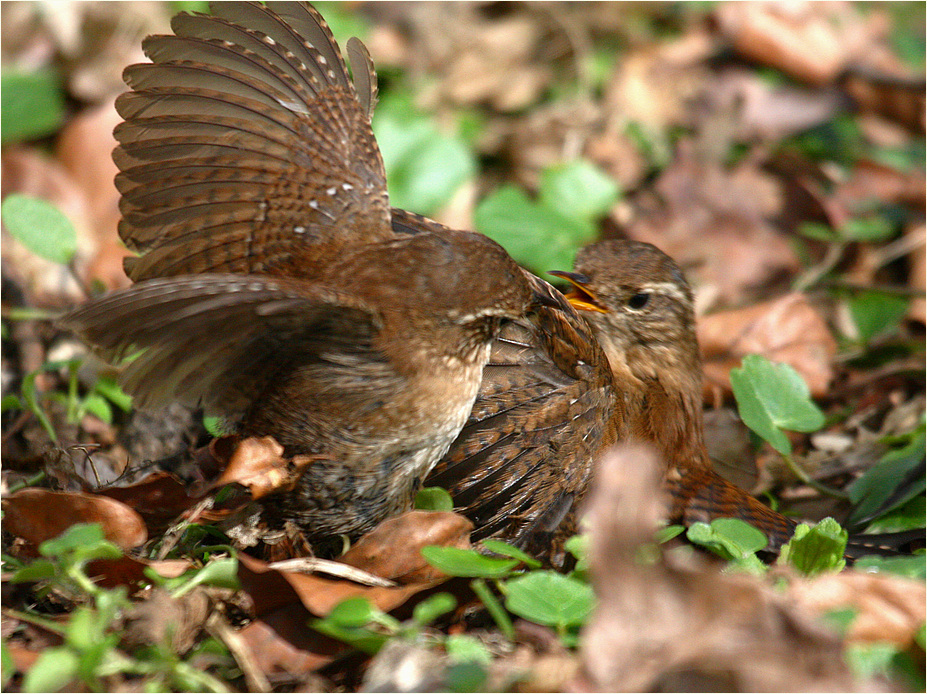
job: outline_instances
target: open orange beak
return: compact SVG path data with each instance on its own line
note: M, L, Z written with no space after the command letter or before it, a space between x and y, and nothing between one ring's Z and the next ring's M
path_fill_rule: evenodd
M591 311L605 313L609 311L588 287L590 280L588 276L579 273L560 271L547 271L550 274L568 281L574 287L564 295L571 305L578 310Z

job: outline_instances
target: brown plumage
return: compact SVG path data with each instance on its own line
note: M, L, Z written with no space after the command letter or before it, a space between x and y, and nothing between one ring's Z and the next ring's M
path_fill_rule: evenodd
M520 349L513 350L504 331L496 341L472 415L446 457L440 461L425 483L445 485L465 513L478 522L475 537L495 536L535 550L555 564L563 562L563 540L576 530L576 514L598 456L617 438L633 438L654 444L667 464L664 484L672 502L668 517L687 525L720 517L739 517L761 528L769 537L772 550L789 539L795 524L714 473L704 445L701 394L702 369L695 329L692 292L681 270L670 258L650 244L627 241L604 241L587 247L578 253L574 272L554 272L575 285L566 297L583 318L564 311L551 315L553 323L524 330L514 338ZM537 378L538 364L546 365L545 378Z
M410 235L393 232L381 158L369 124L377 85L364 48L352 41L359 87L352 85L336 43L318 12L303 3L216 3L215 16L179 15L172 23L176 36L150 37L143 46L154 63L131 66L124 75L133 90L119 98L117 108L125 120L116 130L122 213L120 237L141 255L125 264L136 285L76 309L61 321L111 358L147 350L127 366L122 379L140 407L152 407L177 399L222 417L243 436L273 436L290 455L313 456L294 491L270 499L265 506L271 520L299 522L310 541L340 533L356 536L410 506L415 490L458 433L472 407L491 342L506 320L527 320L551 300L548 288L522 271L499 245L479 235L462 232Z

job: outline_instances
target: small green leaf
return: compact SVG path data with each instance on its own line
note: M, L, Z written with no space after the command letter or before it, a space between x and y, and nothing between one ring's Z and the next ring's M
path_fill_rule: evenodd
M66 264L71 261L77 249L77 237L73 226L66 216L52 204L42 199L18 194L12 194L7 196L0 207L3 221L10 233L32 252L45 259L61 264Z
M83 401L83 409L94 415L102 421L108 423L112 423L112 419L113 415L112 410L108 402L103 396L95 394L89 394Z
M584 624L595 606L595 597L591 586L576 579L559 574L553 571L534 571L505 582L505 605L509 611L532 622L561 629Z
M829 571L837 572L843 569L846 563L843 557L847 545L848 533L833 518L825 518L812 527L806 524L799 524L790 540L782 549L777 563L791 565L803 574L810 576Z
M549 168L542 172L539 193L539 203L551 209L557 209L566 216L581 219L592 220L608 213L619 197L619 187L616 182L591 163L584 160L577 160Z
M447 687L450 692L479 692L486 691L486 683L488 676L482 664L477 662L467 661L453 663L446 668Z
M851 219L839 228L839 235L846 240L868 242L874 242L886 240L893 234L894 228L890 221L882 216L870 216Z
M797 229L798 233L807 238L820 241L831 242L838 240L838 235L831 227L820 223L812 222L802 222Z
M57 571L54 563L45 559L39 559L21 568L14 574L10 580L14 583L37 581L49 579L55 576Z
M521 561L512 559L501 559L484 556L473 550L465 550L460 548L436 546L425 546L421 551L422 555L430 565L451 576L494 578L500 578L508 575Z
M730 518L720 518L712 521L710 525L699 522L692 524L687 531L687 537L691 542L700 545L731 562L737 567L758 575L765 571L765 567L754 553L767 546L767 540L764 534L740 519Z
M207 585L232 589L240 588L238 577L238 563L236 558L222 558L212 560L202 568L196 571L190 579L172 593L173 597L180 597L199 585Z
M23 404L20 398L13 394L9 394L0 399L0 412L5 412L9 410L20 409L24 409Z
M925 491L925 478L923 474L914 477L919 469L923 473L925 454L925 434L922 428L905 447L888 452L883 459L846 488L855 507L846 523L851 527L873 519L901 506ZM901 481L907 482L903 488L898 488Z
M493 553L519 560L530 568L539 568L542 564L537 560L518 548L502 541L491 539L482 540L482 546Z
M451 496L447 491L440 487L424 487L418 491L415 498L414 507L419 510L438 511L453 511L453 501Z
M576 570L580 572L587 571L589 567L589 561L588 559L591 540L587 533L571 536L565 543L565 549L577 559Z
M41 138L56 132L63 122L64 116L64 101L59 79L55 72L49 69L26 72L13 69L4 69L0 75L0 92L4 96L0 102L0 138L4 144Z
M746 425L784 455L791 455L791 443L781 429L806 432L815 431L823 426L825 419L823 414L811 398L807 385L796 371L788 364L775 364L760 355L751 354L744 357L741 368L732 369L730 379L741 417Z
M838 609L827 612L822 615L823 620L837 629L841 635L845 635L850 626L858 615L858 609L852 608L846 608Z
M223 426L223 421L221 417L215 416L203 416L203 425L207 432L212 436L216 438L223 436L226 432Z
M93 385L93 391L101 395L125 412L130 412L132 405L132 397L125 392L113 378L105 376L100 376Z
M7 644L5 637L0 640L0 684L5 690L16 669L12 655Z
M420 626L424 626L432 623L439 617L455 609L457 605L456 599L448 593L442 592L431 596L423 600L416 605L413 610L413 621Z
M927 556L923 555L907 556L883 557L874 555L863 557L855 562L854 569L858 571L893 574L923 581L927 576Z
M659 529L655 535L655 542L659 544L663 544L682 534L686 529L684 526L675 524L673 525L668 525Z
M369 629L361 627L350 628L341 626L330 619L317 619L309 623L311 627L323 634L332 638L342 641L363 652L371 655L377 653L388 640L388 635L375 632Z
M43 542L39 547L39 552L45 557L58 557L87 547L101 544L106 542L102 527L97 523L90 524L75 524L54 539Z
M463 662L475 662L483 664L488 664L492 662L492 655L484 644L476 638L467 634L450 634L445 641L445 648L452 662L458 663Z
M48 648L41 653L36 661L25 675L22 687L23 692L52 692L61 690L74 680L78 673L80 664L78 655L72 650L66 647Z
M907 311L909 303L907 298L881 292L871 291L866 291L856 294L849 302L848 307L862 341L867 342L879 335L895 329Z
M365 597L352 597L341 601L332 609L326 619L339 626L347 628L363 627L374 621L378 612Z

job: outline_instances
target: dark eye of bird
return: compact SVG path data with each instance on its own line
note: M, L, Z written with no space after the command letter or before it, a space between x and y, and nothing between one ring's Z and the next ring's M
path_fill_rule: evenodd
M642 309L648 302L650 298L650 293L637 293L628 300L628 306L633 309Z

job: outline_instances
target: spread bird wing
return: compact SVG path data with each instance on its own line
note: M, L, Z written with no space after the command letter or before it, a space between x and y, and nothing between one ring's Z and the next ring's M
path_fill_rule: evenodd
M343 291L306 283L256 276L202 274L178 278L148 280L90 302L65 315L60 321L110 360L128 357L138 350L144 350L126 365L121 380L139 408L150 408L176 400L192 406L203 406L207 412L236 422L249 406L279 375L308 364L322 364L324 378L336 379L339 372L351 369L359 360L379 363L374 342L382 327L381 316L363 301Z
M314 261L323 261L348 244L392 238L384 166L369 123L377 91L372 62L360 41L348 42L355 75L354 84L328 25L309 4L295 2L243 3L213 3L214 16L182 13L172 20L173 35L147 37L142 47L152 62L130 66L123 75L132 90L120 96L115 106L125 121L115 128L118 145L113 156L121 172L115 180L122 195L120 235L128 247L142 255L128 260L125 269L133 280L206 272L224 272L306 276Z

